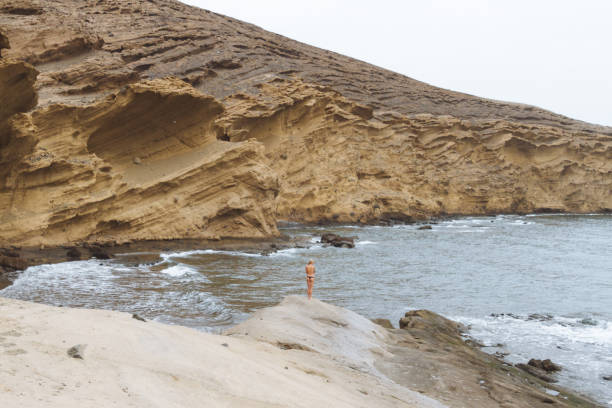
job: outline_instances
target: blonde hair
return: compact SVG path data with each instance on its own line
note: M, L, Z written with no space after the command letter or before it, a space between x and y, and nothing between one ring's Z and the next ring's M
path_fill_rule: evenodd
M309 260L308 264L314 264L314 262L311 258L311 260Z

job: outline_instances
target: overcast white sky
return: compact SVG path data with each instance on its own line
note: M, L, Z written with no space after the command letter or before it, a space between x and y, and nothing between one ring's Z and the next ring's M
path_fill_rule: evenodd
M431 84L488 98L532 104L578 119L612 126L612 0L382 0L299 0L182 0L187 3L249 22L268 30L306 43L357 58Z

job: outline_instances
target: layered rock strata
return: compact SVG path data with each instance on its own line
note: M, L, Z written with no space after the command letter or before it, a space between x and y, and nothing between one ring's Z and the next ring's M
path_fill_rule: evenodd
M531 212L606 212L612 210L612 136L586 132L574 132L555 127L494 120L470 121L449 116L385 114L376 116L367 106L356 104L330 89L293 80L277 80L260 86L260 93L253 97L241 94L225 98L228 112L220 120L228 140L237 142L254 137L264 144L270 165L279 175L280 183L277 212L280 218L298 221L361 222L365 223L388 220L408 220L446 214L481 214Z
M437 88L374 66L290 40L245 23L169 0L141 1L9 0L0 7L0 48L4 48L0 65L0 245L60 245L72 243L184 238L259 237L277 236L276 221L369 223L407 221L448 214L486 214L528 212L612 212L612 129L569 119L534 107L493 101Z
M224 109L214 98L203 95L178 79L161 79L133 84L97 103L83 107L54 104L29 113L15 114L3 122L2 153L0 157L0 205L3 210L0 219L0 236L5 243L24 245L54 245L75 242L120 242L131 240L190 238L217 239L221 237L265 237L277 234L273 206L278 189L277 180L265 164L262 145L255 141L229 143L218 140L214 122ZM0 72L21 69L30 79L33 69L26 64L1 61ZM22 110L17 104L25 104L19 99L13 110Z

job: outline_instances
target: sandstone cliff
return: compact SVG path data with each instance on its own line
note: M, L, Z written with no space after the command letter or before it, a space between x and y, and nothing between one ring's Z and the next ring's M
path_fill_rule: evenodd
M4 121L0 160L0 204L3 210L0 220L0 236L8 243L31 245L92 241L97 242L156 239L191 238L216 239L220 237L263 237L277 234L273 203L278 190L277 180L265 164L262 146L256 142L229 143L217 140L214 120L225 110L214 98L202 95L184 82L174 79L161 79L133 84L101 101L84 107L56 104L25 114L16 114ZM26 64L0 60L0 72L17 70L19 75L34 79L33 68ZM21 97L7 109L20 111L19 105L29 106Z
M61 0L6 0L0 7L0 48L4 48L0 62L0 244L53 245L87 241L120 241L134 239L261 237L277 235L276 219L315 222L374 222L417 219L433 215L545 211L612 212L612 129L574 120L530 106L493 101L437 88L368 64L302 44L230 18L168 0L93 1Z

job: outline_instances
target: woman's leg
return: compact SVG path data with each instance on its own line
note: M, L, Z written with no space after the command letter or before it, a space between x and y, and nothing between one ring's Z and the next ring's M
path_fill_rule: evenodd
M314 278L307 278L307 289L308 299L311 299L312 297L312 293L314 281Z

